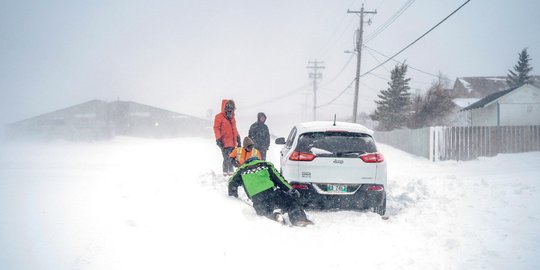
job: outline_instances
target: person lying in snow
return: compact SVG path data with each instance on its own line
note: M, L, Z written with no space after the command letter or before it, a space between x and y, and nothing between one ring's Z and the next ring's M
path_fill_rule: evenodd
M229 196L238 197L238 187L242 185L248 197L252 200L254 209L258 215L264 216L284 224L283 214L279 210L288 213L291 224L297 226L305 226L313 223L307 218L305 213L297 199L300 195L298 191L291 186L275 168L272 163L260 160L256 156L249 159L242 165L238 169L229 180L228 187Z

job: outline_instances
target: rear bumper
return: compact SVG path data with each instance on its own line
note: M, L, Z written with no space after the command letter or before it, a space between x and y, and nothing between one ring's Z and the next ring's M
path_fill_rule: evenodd
M333 194L325 193L321 194L321 185L314 186L318 184L306 183L302 183L302 185L306 185L306 188L300 188L296 189L301 193L300 201L304 207L312 209L366 209L384 206L386 199L386 194L385 190L376 191L368 190L368 187L375 185L373 184L363 184L353 188L350 193L344 194ZM295 184L293 181L291 184Z

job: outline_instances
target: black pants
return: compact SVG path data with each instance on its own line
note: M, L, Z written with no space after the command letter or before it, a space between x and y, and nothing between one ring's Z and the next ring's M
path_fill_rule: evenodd
M285 212L289 214L290 221L294 224L298 221L307 219L306 215L301 206L299 202L293 197L289 195L281 190L268 189L252 197L253 206L255 210L258 215L266 216L270 217L275 209L280 209Z
M223 157L223 172L224 174L231 173L234 171L233 161L229 156L229 155L232 151L235 148L228 147L230 148L221 148L222 153Z

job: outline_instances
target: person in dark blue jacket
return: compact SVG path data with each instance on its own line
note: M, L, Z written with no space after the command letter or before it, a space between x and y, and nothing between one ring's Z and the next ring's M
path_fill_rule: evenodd
M255 143L255 148L261 152L262 158L264 160L266 160L266 153L269 148L270 142L270 137L269 130L266 124L265 125L266 116L263 112L259 112L257 116L257 122L253 123L250 127L248 135Z

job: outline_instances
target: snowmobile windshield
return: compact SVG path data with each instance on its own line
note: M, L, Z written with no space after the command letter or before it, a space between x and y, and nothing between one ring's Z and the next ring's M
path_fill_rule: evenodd
M296 151L304 153L310 153L322 157L358 157L363 154L378 152L373 138L369 135L361 133L345 132L338 132L330 131L328 132L310 132L300 135L296 149Z

